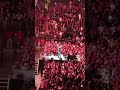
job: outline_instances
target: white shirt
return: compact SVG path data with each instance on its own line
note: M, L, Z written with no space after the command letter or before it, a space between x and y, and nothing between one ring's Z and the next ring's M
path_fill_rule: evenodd
M101 27L98 27L99 32L103 32L104 28L105 27L99 26Z
M110 73L109 70L105 69L102 69L100 72L100 73L102 76L101 80L105 83L109 83L109 77Z
M112 3L111 2L110 7L110 8L112 12L115 8L115 5Z
M110 14L108 17L108 21L114 20L113 19L113 18Z

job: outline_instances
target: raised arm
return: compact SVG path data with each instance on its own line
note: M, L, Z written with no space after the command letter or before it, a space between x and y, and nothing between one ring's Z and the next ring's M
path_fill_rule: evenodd
M120 40L120 36L115 42L115 44Z
M107 37L104 37L105 40L109 43L110 43L110 39L109 41Z

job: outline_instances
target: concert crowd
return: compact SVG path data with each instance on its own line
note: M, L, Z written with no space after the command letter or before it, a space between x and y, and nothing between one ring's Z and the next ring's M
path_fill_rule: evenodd
M76 38L78 38L78 39L82 37L84 37L84 6L83 1L78 2L76 1L70 1L62 2L58 1L60 2L51 1L50 6L49 4L49 8L48 10L44 10L44 9L42 2L40 2L40 5L37 5L35 10L36 14L35 21L35 28L36 36L38 39L39 42L42 39L49 40L66 41L66 42L69 41L73 41L74 43L78 41L75 41Z
M84 15L85 11L84 5L84 1L69 1L71 0L61 1L51 0L51 2L48 9L44 10L43 1L37 3L40 3L36 6L35 13L36 11L35 20L35 33L37 38L36 42L39 44L37 45L41 47L44 49L42 53L42 55L51 55L53 52L56 56L58 52L58 46L62 47L60 49L61 54L66 55L76 55L74 56L79 58L77 59L71 59L67 61L55 61L47 60L44 66L42 74L42 79L41 90L46 90L50 89L53 90L57 90L61 88L62 90L66 90L73 89L78 90L83 87L81 87L81 81L84 80L85 76L85 70L84 72L85 66L85 45L85 39L84 32L85 34L84 27Z
M44 65L44 67L42 73L42 77L41 90L49 90L47 89L57 90L61 89L62 90L72 90L70 89L80 90L82 84L81 82L84 78L85 77L84 74L84 65L83 65L78 61L70 60L72 61L56 61L52 60L54 61L46 61Z

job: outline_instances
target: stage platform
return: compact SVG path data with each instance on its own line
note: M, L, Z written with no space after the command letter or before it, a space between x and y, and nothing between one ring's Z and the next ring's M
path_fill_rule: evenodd
M62 60L66 61L67 60L67 56L65 56L62 54L58 56L53 55L43 56L41 56L41 58L38 59L52 60Z

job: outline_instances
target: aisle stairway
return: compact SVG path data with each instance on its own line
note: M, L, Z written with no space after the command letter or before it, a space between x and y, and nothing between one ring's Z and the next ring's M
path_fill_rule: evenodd
M0 66L0 78L8 78L9 75L12 75L12 67L16 59L16 55L15 57L14 52L12 49L3 49L2 63L1 61Z
M4 89L9 90L10 79L10 75L8 78L0 78L0 90Z
M35 75L38 75L39 73L39 59L35 60Z

